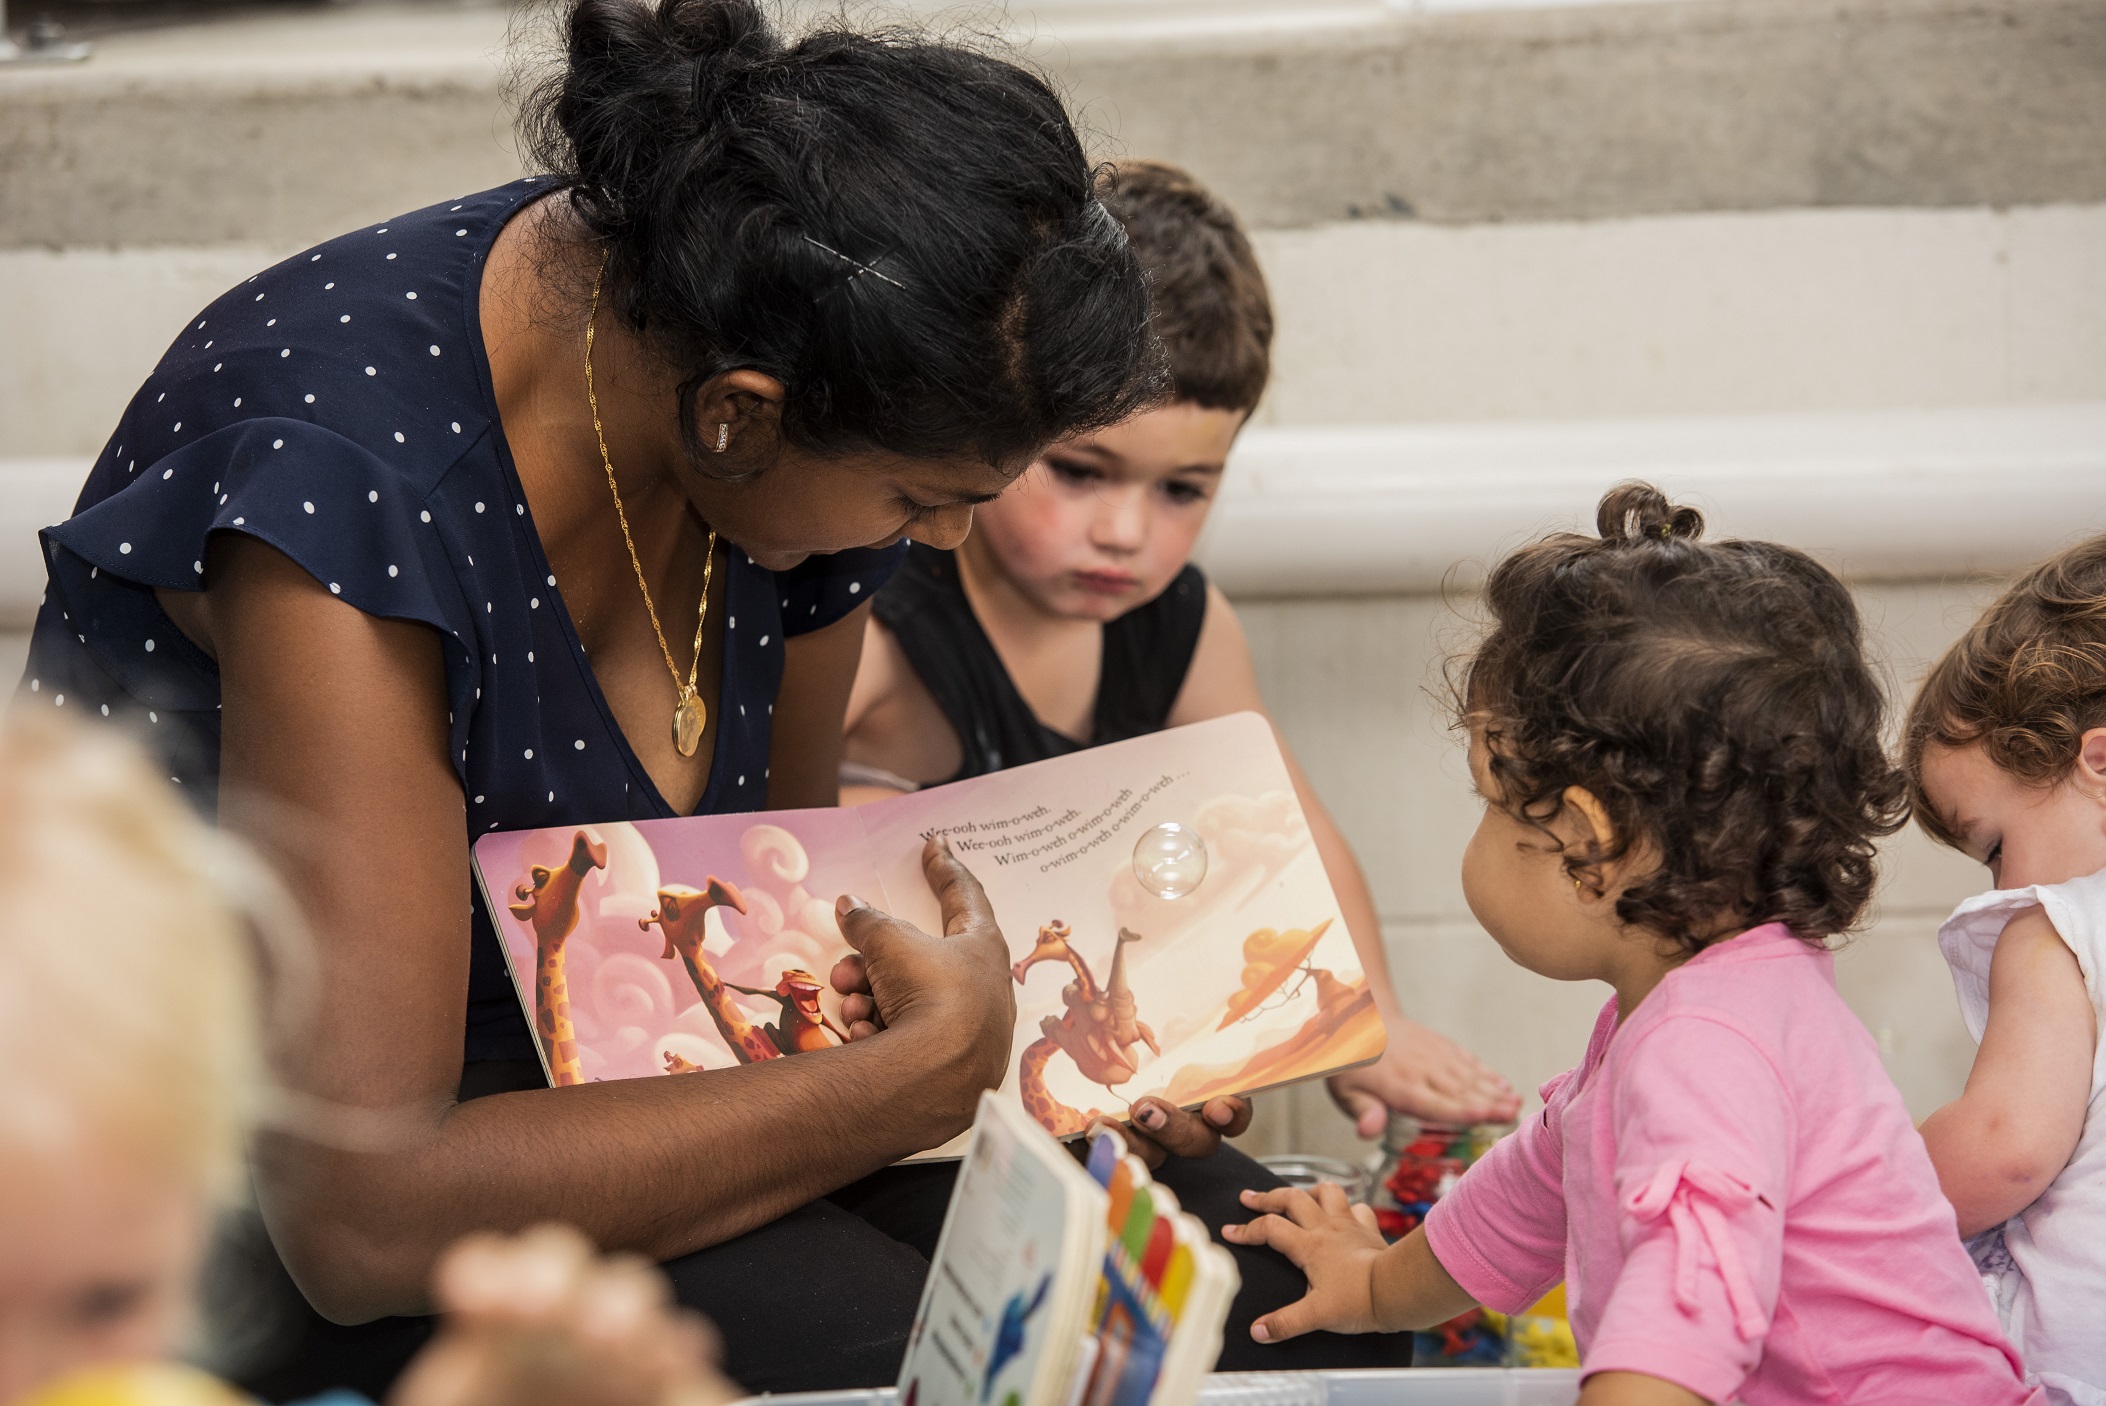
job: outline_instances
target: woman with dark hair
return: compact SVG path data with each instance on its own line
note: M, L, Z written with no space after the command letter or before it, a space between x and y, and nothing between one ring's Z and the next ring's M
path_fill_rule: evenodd
M278 1395L342 1380L377 1389L423 1332L418 1313L438 1250L466 1230L569 1220L600 1245L666 1261L683 1297L724 1325L730 1370L754 1388L872 1384L896 1371L945 1185L932 1173L858 1181L963 1129L979 1089L998 1082L1015 1015L1002 940L971 876L944 851L927 856L946 927L934 938L844 899L842 926L863 955L835 973L857 1040L811 1057L670 1078L547 1089L487 919L470 893L468 844L488 830L833 803L841 724L870 600L910 539L946 548L1048 441L1118 421L1156 393L1145 286L1057 97L1011 63L907 34L823 29L785 41L747 0L579 0L567 17L567 62L528 102L529 147L547 174L350 233L256 275L193 318L129 407L67 521L44 534L50 581L20 697L134 726L187 795L274 850L305 902L318 939L316 1008L286 1078L314 1106L357 1112L332 1139L264 1138L256 1179L273 1246L308 1300L347 1331L316 1325L268 1388ZM1248 1113L1149 1114L1164 1150L1205 1155Z

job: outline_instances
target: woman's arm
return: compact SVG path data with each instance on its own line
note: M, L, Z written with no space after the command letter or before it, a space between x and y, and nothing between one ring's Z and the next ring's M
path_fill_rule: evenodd
M515 1230L550 1219L576 1224L599 1246L667 1259L737 1235L969 1125L977 1093L1002 1077L1015 1013L1005 946L975 882L945 853L928 857L952 937L930 938L864 910L852 926L893 1032L839 1049L720 1071L505 1094L456 1105L469 952L468 850L462 795L447 755L446 692L438 637L423 626L368 617L334 597L276 550L247 537L219 537L209 561L206 622L223 672L223 818L277 860L315 932L315 981L282 1077L317 1108L338 1110L312 1138L282 1129L259 1142L257 1174L264 1215L294 1277L321 1311L345 1323L423 1307L431 1268L443 1247L470 1229Z
M2094 1014L2079 964L2040 907L2020 913L2004 928L1991 959L1988 1015L1978 1054L1961 1096L1928 1117L1920 1128L1942 1187L1957 1212L1960 1234L1969 1236L1998 1225L2031 1204L2068 1163L2084 1126L2097 1035Z
M1455 1043L1405 1017L1397 1002L1374 900L1356 856L1313 789L1275 723L1276 738L1390 1040L1384 1056L1373 1065L1333 1077L1332 1093L1365 1138L1379 1135L1389 1109L1443 1121L1468 1122L1512 1118L1520 1103L1511 1086ZM1246 710L1270 718L1258 686L1247 640L1232 606L1218 588L1209 584L1205 620L1190 668L1168 720L1174 727Z

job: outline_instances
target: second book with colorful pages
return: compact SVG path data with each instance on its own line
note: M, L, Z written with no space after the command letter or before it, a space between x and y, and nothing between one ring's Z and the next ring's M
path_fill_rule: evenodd
M920 862L925 838L941 833L983 884L1011 948L1019 1017L1002 1091L1056 1137L1079 1135L1098 1114L1122 1118L1133 1099L1154 1094L1183 1107L1322 1075L1380 1055L1384 1029L1268 721L1246 712L852 808L700 816L496 832L474 843L473 864L552 1084L670 1075L820 1051L843 1040L837 997L825 977L848 948L834 919L835 897L850 892L933 933L942 929ZM959 1156L963 1137L923 1155Z
M1127 1150L1118 1132L1101 1127L1092 1139L1086 1168L1010 1101L990 1092L982 1098L898 1377L900 1406L1190 1406L1221 1348L1223 1325L1239 1281L1233 1260Z

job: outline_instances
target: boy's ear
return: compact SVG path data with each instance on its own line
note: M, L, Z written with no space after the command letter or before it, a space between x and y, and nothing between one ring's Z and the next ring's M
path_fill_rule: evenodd
M2088 729L2080 739L2077 769L2089 789L2096 792L2106 790L2106 727Z

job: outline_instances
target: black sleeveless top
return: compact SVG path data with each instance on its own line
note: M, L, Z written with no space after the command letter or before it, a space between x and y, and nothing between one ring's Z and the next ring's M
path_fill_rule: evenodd
M1080 742L1043 724L1021 695L967 600L953 553L915 544L897 573L874 597L874 613L893 636L958 736L963 759L954 781L1162 730L1189 670L1205 616L1207 591L1205 576L1189 563L1161 594L1103 626L1102 662L1090 738Z

